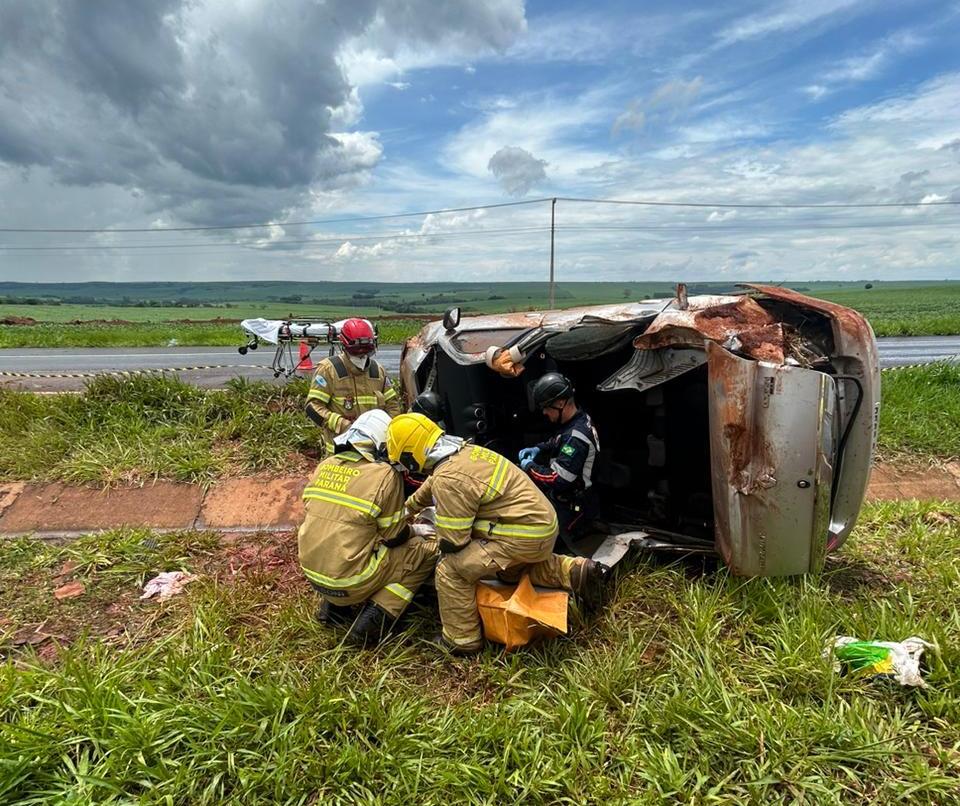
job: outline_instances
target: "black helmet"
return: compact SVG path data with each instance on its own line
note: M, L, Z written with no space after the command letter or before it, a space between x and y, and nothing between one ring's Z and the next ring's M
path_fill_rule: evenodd
M545 408L555 401L562 399L570 399L574 393L574 388L569 379L557 372L549 372L538 379L534 385L532 395L535 409L541 409Z
M411 413L418 413L427 417L435 423L441 422L444 418L443 402L438 394L432 390L428 390L419 394L415 399L411 407Z

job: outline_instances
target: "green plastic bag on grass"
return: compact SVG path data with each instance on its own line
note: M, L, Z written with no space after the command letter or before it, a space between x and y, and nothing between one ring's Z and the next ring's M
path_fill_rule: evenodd
M862 641L850 636L841 636L828 641L827 646L823 653L825 657L834 656L834 669L838 672L845 667L854 672L865 674L893 676L901 685L910 686L927 687L921 676L919 665L921 656L925 649L933 648L933 645L915 636L900 642Z

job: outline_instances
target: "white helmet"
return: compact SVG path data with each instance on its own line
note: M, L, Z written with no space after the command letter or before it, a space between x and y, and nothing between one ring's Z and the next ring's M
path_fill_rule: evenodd
M334 442L338 449L347 446L351 447L369 461L375 461L385 448L387 437L387 430L391 420L390 416L384 411L379 408L360 414L345 432L335 437Z

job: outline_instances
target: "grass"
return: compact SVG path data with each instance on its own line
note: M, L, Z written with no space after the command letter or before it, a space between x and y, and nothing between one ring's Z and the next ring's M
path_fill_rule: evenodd
M571 637L505 656L492 647L475 659L440 659L420 642L437 621L432 606L417 610L403 634L377 651L352 651L310 617L316 601L296 570L292 535L286 538L285 565L252 564L238 574L225 571L238 549L173 536L168 555L202 575L183 595L165 604L132 602L126 634L80 636L46 659L28 645L12 649L0 670L0 800L23 803L500 803L504 802L571 803L955 803L960 781L960 583L955 558L960 550L960 508L954 505L905 503L870 505L849 545L818 578L743 581L709 564L643 559L621 578L613 602L594 624L577 622ZM928 690L905 690L887 680L837 675L820 655L825 641L840 633L897 640L918 633L942 648L929 658ZM66 549L20 541L4 562L17 597L43 591L53 620L67 604L54 602L42 579L67 559ZM115 533L90 540L85 552L126 562L142 536ZM136 592L142 564L114 574L118 597ZM83 571L88 582L103 572Z
M307 382L300 378L283 387L234 379L226 390L208 391L186 384L171 376L143 375L125 379L103 376L91 381L82 395L43 396L0 387L0 480L61 481L104 485L142 482L157 478L206 483L220 477L266 471L299 472L317 457L317 430L303 414ZM960 366L931 365L883 372L879 449L882 459L952 460L960 456Z
M859 311L868 318L878 336L960 335L960 283L950 283L939 285L924 284L913 287L879 285L871 289L859 288L830 289L821 291L811 290L809 294L840 303Z
M99 484L134 483L160 478L204 483L223 475L239 475L264 470L300 471L307 460L316 459L317 429L303 414L307 381L299 380L282 387L234 379L224 391L204 391L166 375L144 375L129 379L102 376L89 383L84 394L51 397L0 389L0 479L50 480Z
M0 348L132 347L201 346L238 346L244 343L245 336L238 324L208 323L176 323L142 322L133 324L85 323L81 324L43 323L32 325L0 325ZM385 320L378 323L381 344L399 344L418 332L424 324L419 320Z
M960 365L933 364L928 366L897 369L882 373L881 393L882 399L878 445L881 456L888 459L910 455L948 460L960 457Z

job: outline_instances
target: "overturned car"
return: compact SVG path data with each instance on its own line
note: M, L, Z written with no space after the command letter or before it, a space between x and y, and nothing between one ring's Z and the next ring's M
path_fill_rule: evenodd
M401 381L407 402L429 388L440 395L447 430L511 457L550 434L548 423L531 404L531 389L540 375L557 369L575 382L577 402L590 413L600 437L600 453L592 475L601 501L596 534L585 549L609 563L618 560L631 545L671 550L717 552L735 574L763 576L794 575L821 569L826 554L840 547L852 530L865 494L876 437L880 389L875 337L867 321L853 310L782 288L753 285L743 294L689 297L681 284L675 298L564 310L461 318L455 308L406 343L401 362Z

